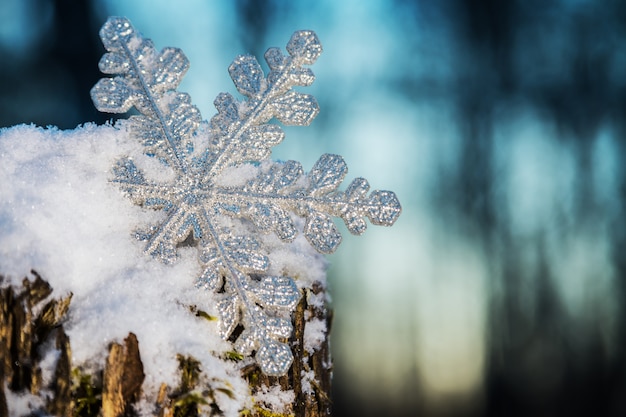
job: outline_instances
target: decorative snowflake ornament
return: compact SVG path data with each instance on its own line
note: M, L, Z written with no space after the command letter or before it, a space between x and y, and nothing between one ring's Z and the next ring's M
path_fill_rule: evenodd
M266 76L254 56L238 56L228 69L238 91L247 98L241 101L226 93L221 93L214 102L218 112L206 127L197 108L191 104L190 96L175 90L190 64L181 50L173 48L156 51L151 41L143 38L125 18L112 17L99 32L107 52L99 63L100 71L117 77L101 79L90 92L95 105L102 112L123 113L134 107L140 114L129 117L130 132L143 146L144 153L155 158L164 170L174 171L173 179L165 182L151 181L130 157L121 158L113 169L114 180L136 205L163 211L163 220L148 230L136 232L137 237L146 241L145 252L165 263L176 261L178 245L189 241L197 247L203 270L197 284L219 294L219 330L222 337L228 339L239 324L244 328L235 341L235 349L246 357L253 354L262 371L271 376L285 375L294 359L286 341L293 331L289 316L302 296L291 277L267 275L269 260L257 234L272 232L284 242L292 242L297 233L295 216L305 218L303 234L317 251L327 254L334 252L341 241L341 236L331 217L340 217L351 233L361 235L367 227L365 216L375 225L391 226L401 213L401 206L395 194L389 191L369 191L368 181L358 177L343 191L337 190L347 173L347 166L340 155L323 154L307 175L299 162L292 161L280 163L268 160L272 147L283 141L284 133L278 125L267 123L274 118L286 125L308 125L320 111L314 97L291 90L295 86L310 86L314 80L313 72L304 66L313 64L323 50L314 31L295 32L286 46L287 55L272 47L264 54L271 72ZM232 185L227 176L251 165L256 166L256 174L242 184Z

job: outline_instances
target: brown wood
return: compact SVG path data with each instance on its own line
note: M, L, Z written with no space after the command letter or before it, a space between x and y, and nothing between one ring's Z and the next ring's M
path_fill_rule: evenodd
M48 412L53 415L64 416L71 416L73 413L73 405L71 387L71 355L70 342L69 338L64 331L58 331L56 337L55 346L60 352L54 375L54 379L50 388L55 395L51 399L48 404Z
M31 271L34 281L24 278L21 289L2 284L4 280L0 275L0 416L7 415L9 406L6 399L6 394L3 390L5 385L13 392L38 395L43 388L53 393L51 398L45 397L46 412L57 415L72 415L72 403L70 397L70 371L71 353L68 339L61 322L70 304L71 294L63 299L44 302L52 292L52 287L35 272ZM49 386L43 387L41 371L39 364L43 355L42 348L47 345L53 346L60 351L53 378ZM35 310L39 311L38 315L33 314Z
M135 334L130 333L124 341L124 345L114 343L110 346L103 377L102 410L103 417L109 417L130 416L135 415L133 405L139 400L141 393L141 387L145 377L143 370L143 365L140 358L138 341Z
M264 375L255 364L243 370L253 393L265 386L279 385L285 390L294 389L295 401L292 408L286 415L293 415L297 417L323 417L330 416L332 407L330 396L331 388L332 366L328 334L320 348L311 354L304 349L304 332L307 322L313 319L318 319L324 321L329 333L331 326L333 312L326 307L320 308L308 304L307 299L308 292L318 296L326 290L319 282L311 290L306 289L293 315L294 333L290 342L294 357L292 368L286 376L277 378ZM303 393L302 372L314 371L313 394ZM265 417L264 411L274 411L261 408L252 413L253 416Z

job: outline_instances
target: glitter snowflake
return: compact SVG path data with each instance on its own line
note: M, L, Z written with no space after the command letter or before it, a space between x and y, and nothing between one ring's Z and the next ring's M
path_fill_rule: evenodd
M341 217L351 234L362 234L367 226L365 218L377 225L392 226L402 210L395 193L388 191L370 191L367 180L357 177L343 192L338 189L348 170L341 156L328 154L322 155L306 175L300 163L291 160L283 163L268 161L272 147L283 141L284 133L279 125L267 123L274 118L286 125L308 125L318 113L318 104L312 96L291 90L295 86L309 86L315 81L312 71L305 67L314 63L323 50L313 31L298 31L289 39L286 56L277 48L270 48L264 55L270 70L267 78L254 56L238 56L228 69L237 90L246 98L238 101L229 93L221 93L214 102L218 112L204 129L200 112L191 102L189 95L175 91L189 65L182 50L165 47L160 53L135 30L126 18L109 18L99 33L107 52L99 63L100 70L115 77L101 79L90 92L96 107L103 112L124 113L134 107L138 113L127 120L132 137L143 145L144 153L155 158L165 169L174 171L174 179L165 183L149 180L131 157L120 158L113 170L114 180L135 204L164 212L162 221L148 230L136 232L137 237L146 241L145 252L165 263L176 261L178 245L191 241L197 246L203 271L198 280L199 286L218 292L219 333L229 339L238 325L244 329L235 341L235 349L243 355L254 356L262 371L271 376L285 375L294 358L286 342L293 330L289 316L302 296L291 277L267 275L269 260L259 239L259 233L274 232L283 242L291 242L297 235L296 216L304 218L303 235L317 251L327 254L334 252L341 241L341 235L331 217ZM262 163L254 177L242 184L232 185L224 177L243 167Z

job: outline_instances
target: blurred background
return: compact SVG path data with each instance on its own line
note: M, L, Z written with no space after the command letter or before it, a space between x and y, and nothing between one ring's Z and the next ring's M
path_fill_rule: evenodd
M624 148L626 144L626 3L615 0L472 0L404 0L138 1L1 0L0 5L0 127L26 123L71 129L84 122L103 123L112 116L95 111L88 92L101 76L96 66L103 51L97 32L109 15L124 15L160 49L168 45L182 48L192 65L180 89L189 93L207 120L215 113L212 103L219 91L235 92L226 68L237 54L250 53L260 57L269 46L284 47L294 29L313 29L321 39L325 52L313 67L317 80L307 92L316 95L322 111L310 127L288 127L286 141L275 150L273 158L301 160L306 170L325 152L342 154L350 167L349 177L366 176L374 188L395 190L403 205L403 214L392 229L371 227L362 238L346 235L343 245L331 258L330 280L335 316L332 335L335 364L333 401L336 416L626 416L626 249Z

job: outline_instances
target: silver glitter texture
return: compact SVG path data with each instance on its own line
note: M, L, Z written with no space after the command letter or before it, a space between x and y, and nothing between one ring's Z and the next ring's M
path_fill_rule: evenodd
M309 173L305 174L300 163L293 161L280 163L266 162L261 165L256 176L238 185L226 185L221 176L235 168L268 160L272 147L283 141L284 133L280 126L267 123L274 118L286 125L308 125L319 112L317 101L310 95L294 91L291 87L312 85L314 73L303 66L313 64L323 50L313 31L296 31L287 43L287 55L272 47L264 54L270 70L267 78L254 56L238 56L228 69L236 88L246 99L240 100L227 93L221 93L214 102L218 112L204 128L199 110L192 104L189 95L175 91L190 64L181 50L173 48L156 51L151 41L143 38L125 18L111 17L99 33L107 52L99 63L101 72L117 76L102 79L92 88L91 95L96 107L103 112L124 113L133 107L139 112L125 121L133 137L143 145L145 154L157 158L165 170L174 170L174 179L168 183L151 182L130 156L120 159L113 169L114 180L134 203L143 207L163 211L163 221L147 230L135 232L136 237L146 241L145 252L165 263L175 262L180 244L191 244L197 247L203 271L197 284L218 294L219 332L224 339L232 338L235 327L242 326L242 331L234 341L235 349L244 355L253 356L263 372L272 377L286 374L294 358L287 343L293 331L290 317L302 295L291 277L268 275L269 259L258 239L259 233L275 233L283 242L292 242L297 233L294 215L305 218L304 236L317 251L328 254L336 251L342 236L331 218L340 217L351 233L359 235L366 231L366 217L375 225L391 226L401 213L401 206L395 194L389 191L369 191L369 183L363 178L354 179L344 192L337 190L347 174L347 165L341 156L326 154L321 156Z

